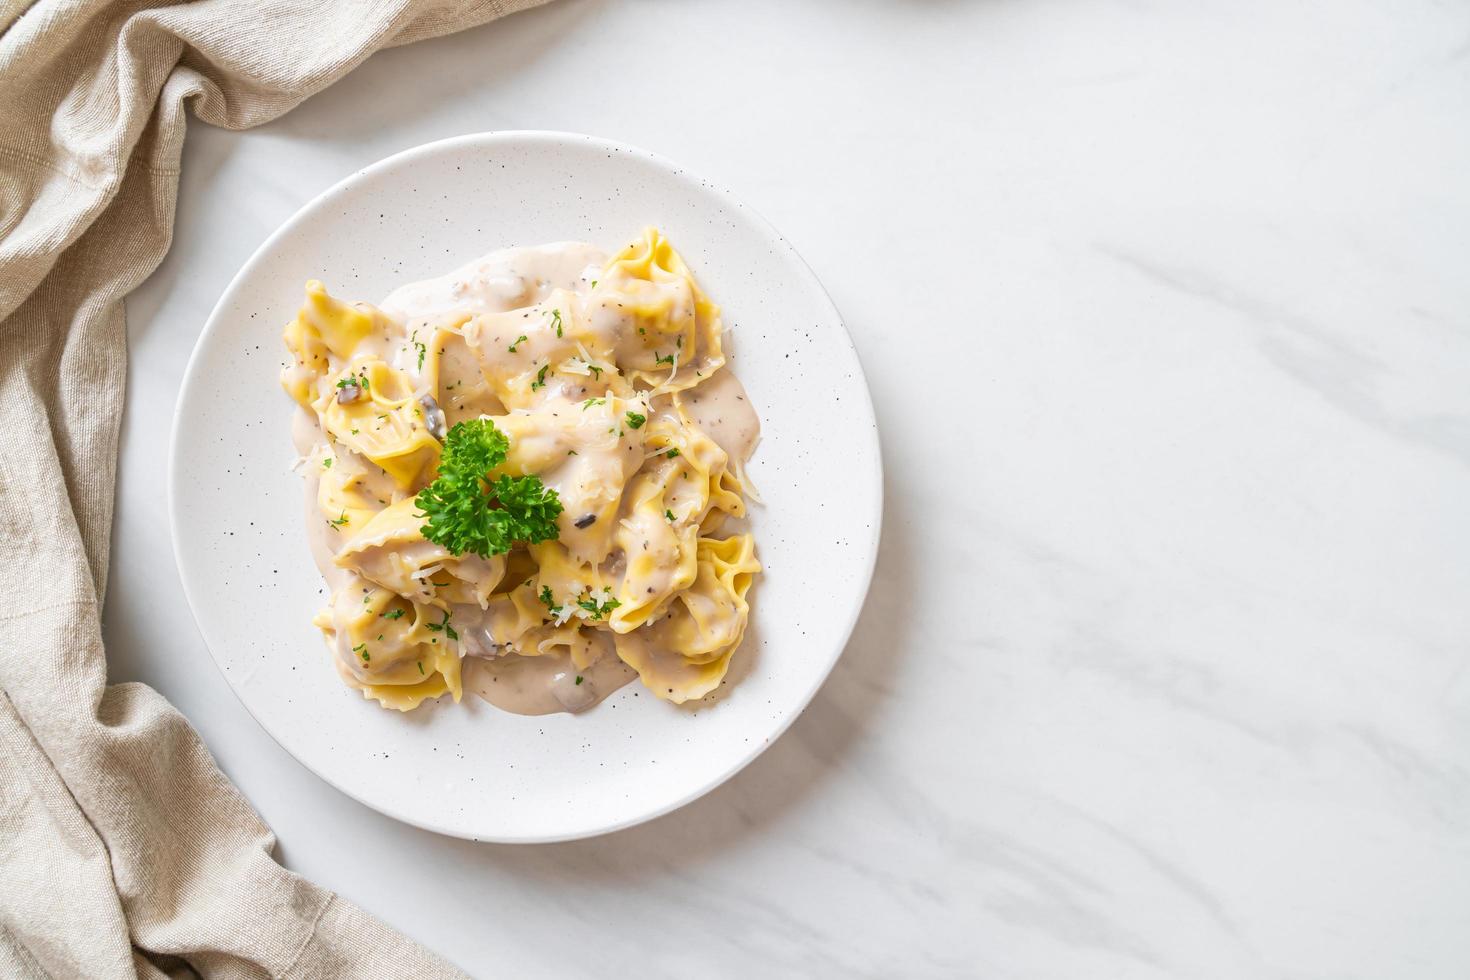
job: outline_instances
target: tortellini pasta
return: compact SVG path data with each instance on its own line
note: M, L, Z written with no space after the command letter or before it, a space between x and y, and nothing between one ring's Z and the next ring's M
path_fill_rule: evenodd
M401 288L377 306L339 302L314 280L283 338L292 357L281 384L302 410L297 436L315 513L309 535L333 594L316 619L346 683L385 706L405 711L446 693L458 701L466 687L466 657L494 683L509 666L531 667L568 711L587 706L635 674L658 697L681 704L717 690L746 631L749 589L760 567L746 519L744 465L759 424L727 366L721 315L668 240L651 228L608 259L587 245L567 243L495 252L447 276ZM454 553L428 536L417 495L435 479L453 425L487 418L506 440L505 456L482 476L486 489L499 477L535 477L561 504L551 540L514 543L506 554Z

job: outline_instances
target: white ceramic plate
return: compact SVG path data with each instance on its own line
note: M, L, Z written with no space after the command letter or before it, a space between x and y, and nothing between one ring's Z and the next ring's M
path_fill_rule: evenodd
M857 355L834 307L809 268L764 220L707 182L648 152L580 135L507 131L463 136L407 150L352 175L305 206L262 245L223 293L186 369L173 431L169 480L172 533L185 591L208 648L247 709L297 759L336 787L381 812L432 831L507 843L562 840L608 832L666 813L712 789L752 760L793 721L823 683L847 641L867 590L879 535L882 474L875 421ZM586 714L524 717L501 712L469 695L458 706L446 698L406 715L383 709L342 685L311 622L324 590L304 543L302 481L290 470L289 401L276 380L285 356L280 337L308 278L320 278L339 296L377 301L401 283L438 275L497 247L575 239L612 249L648 223L663 229L724 313L736 369L762 418L763 437L748 471L765 500L751 519L764 572L752 592L752 625L732 667L732 682L717 703L681 708L659 701L634 682Z

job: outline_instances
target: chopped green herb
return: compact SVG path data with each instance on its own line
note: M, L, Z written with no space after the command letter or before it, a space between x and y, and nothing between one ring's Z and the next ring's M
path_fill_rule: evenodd
M330 521L329 523L335 526L339 526L346 525L349 520L344 509L339 519Z
M549 368L549 364L543 366L538 370L536 381L533 382L530 387L533 392L545 386L545 377Z
M418 669L421 676L425 676L425 673L422 661L420 659L417 663Z
M370 655L366 648L366 644L362 643L352 648L353 651L359 654L362 660L366 663L370 661Z
M402 618L406 612L402 608L381 613L380 616L390 620L396 620Z
M432 632L445 632L448 637L452 640L457 640L458 636L456 632L450 624L450 614L445 610L443 621L436 624L432 623L426 624L426 628Z
M605 601L599 603L596 598L589 593L585 598L577 600L576 604L581 608L591 613L591 618L595 621L600 620L614 609L622 605L619 601L609 596Z
M665 356L658 356L656 359L656 364L659 365L666 363L672 365L675 363L675 359L673 355L669 355Z
M509 345L508 350L512 353L516 353L519 344L528 340L527 336L523 334L518 337L516 341Z
M556 330L556 334L559 339L563 336L563 329L562 318L559 309L552 310L552 323Z
M626 423L628 427L636 430L642 427L647 420L645 415L629 411L625 416Z
M591 283L591 288L596 288L598 281L599 280L592 280Z
M333 463L333 459L329 457L325 458L322 465L324 469L330 469Z
M670 509L666 509L665 514L666 519L670 522L674 522L675 518Z
M680 452L678 448L670 448L665 454L666 458L674 458L680 455Z
M605 398L592 397L594 398L588 398L582 405L584 411L589 407L593 405L601 405L605 403Z
M422 372L424 361L426 356L427 348L424 343L415 341L413 344L417 351L417 362L418 370Z
M351 430L351 434L355 435L359 433L358 429L355 428Z
M595 380L600 380L600 375L603 369L600 366L588 364L588 368L593 374Z
M581 675L577 675L575 679L575 685L578 686L582 685L584 679Z
M537 543L558 537L556 519L563 509L556 491L546 487L538 476L501 476L491 481L488 474L505 460L508 441L488 417L458 423L448 432L437 478L416 497L421 517L428 518L421 531L425 537L457 555L469 551L485 557L506 553L517 542Z
M556 616L560 614L563 608L560 605L555 603L551 589L547 586L543 586L540 592L539 597L540 601L546 606L551 615Z
M579 454L574 450L568 450L567 455L570 456L574 456Z

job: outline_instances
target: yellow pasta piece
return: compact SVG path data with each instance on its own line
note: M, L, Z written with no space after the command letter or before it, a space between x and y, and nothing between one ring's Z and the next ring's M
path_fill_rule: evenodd
M542 625L547 608L536 598L536 592L532 584L522 583L509 591L492 597L486 608L482 623L490 641L497 646L510 646L517 652L525 653L517 645L527 632Z
M343 362L350 359L361 341L372 333L376 325L374 314L345 304L330 296L321 281L311 280L306 285L304 303L297 315L286 327L283 338L294 359L282 374L282 384L293 399L304 407L310 407L317 397L316 386L319 379L332 369L328 354Z
M354 469L338 456L333 458L333 466L321 468L318 487L318 508L322 515L339 534L350 534L367 524L382 507L374 495L364 474Z
M386 707L404 711L417 707L424 699L450 693L457 702L462 694L460 661L456 643L444 633L440 611L411 602L392 591L355 578L333 596L332 605L315 619L335 655L338 669L346 682Z
M384 509L353 534L336 556L336 564L420 604L447 610L452 604L475 604L484 609L503 577L506 563L503 556L482 557L471 553L455 556L442 546L424 538L422 532L423 521L414 498L407 498Z
M642 347L623 367L624 375L658 389L675 390L691 387L724 364L721 336L723 330L719 307L707 298L680 255L657 229L650 227L609 261L599 284L603 306L614 303L629 315Z
M553 604L564 606L571 604L585 593L604 589L607 583L593 564L575 558L560 541L550 541L528 546L528 551L539 567L532 583L539 597L542 587L549 588Z
M703 538L698 543L698 572L693 585L678 594L663 618L631 633L614 635L617 655L637 671L643 683L659 697L678 703L705 696L717 687L727 671L730 658L743 637L748 617L746 595L755 574L760 571L750 534L741 534L722 540Z
M504 413L506 409L481 371L475 352L467 343L458 329L469 317L462 315L441 319L436 327L423 329L413 340L415 356L419 353L417 345L422 344L423 364L421 376L427 389L434 394L445 416L448 426L486 414L495 415Z
M384 470L401 489L412 489L426 483L437 467L441 449L440 443L429 430L421 403L414 397L412 384L404 373L375 358L356 361L338 380L338 386L318 403L324 426L336 441L367 458ZM355 396L345 402L339 392L355 392Z
M527 631L514 644L515 651L523 656L541 656L566 655L577 669L586 670L614 651L609 634L603 630L587 627L574 620L563 624L544 624Z
M693 582L697 569L696 557L697 527L689 522L676 523L667 494L668 483L678 472L672 462L661 462L655 470L642 472L631 481L625 494L628 513L619 525L615 542L625 555L625 572L615 594L620 605L612 612L609 623L616 632L625 633L639 628L662 611L672 597Z

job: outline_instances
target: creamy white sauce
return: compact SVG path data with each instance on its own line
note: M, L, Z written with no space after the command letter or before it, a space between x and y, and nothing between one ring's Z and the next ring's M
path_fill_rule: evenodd
M759 419L736 375L727 366L696 387L680 394L681 400L691 420L734 461L747 462L759 439L760 429Z
M325 443L321 428L315 417L299 406L293 416L292 427L293 444L299 456L306 460L305 485L305 516L306 538L313 560L326 583L329 593L334 592L346 582L348 573L335 564L334 558L340 547L340 533L324 519L318 505L321 469L320 464L311 461Z
M592 707L637 677L636 672L611 653L585 669L577 669L566 654L525 657L513 654L489 660L467 656L464 663L464 685L466 691L471 691L497 707L517 714L536 715L560 712L577 712Z
M491 313L523 308L542 301L555 289L575 289L592 281L606 262L606 254L587 243L565 242L531 248L511 248L490 253L443 276L409 284L396 289L378 305L381 310L408 323L454 312Z

